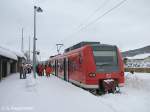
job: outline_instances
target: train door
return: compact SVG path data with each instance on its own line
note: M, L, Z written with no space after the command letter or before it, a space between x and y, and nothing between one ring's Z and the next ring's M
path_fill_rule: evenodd
M55 60L55 76L58 76L58 60Z
M64 80L69 81L69 78L68 75L69 77L68 72L68 58L64 58Z

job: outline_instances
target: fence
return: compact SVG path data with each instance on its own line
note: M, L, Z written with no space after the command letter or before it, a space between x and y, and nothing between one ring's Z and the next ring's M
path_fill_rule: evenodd
M150 73L150 68L125 68L125 72L137 72Z

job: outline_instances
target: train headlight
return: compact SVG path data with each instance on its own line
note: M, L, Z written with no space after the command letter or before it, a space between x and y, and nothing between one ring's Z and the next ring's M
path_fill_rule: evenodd
M94 73L89 73L90 78L91 77L95 77L97 75Z

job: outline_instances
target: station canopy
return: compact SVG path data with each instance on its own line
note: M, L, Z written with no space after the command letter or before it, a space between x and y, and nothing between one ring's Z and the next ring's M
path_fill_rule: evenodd
M17 56L11 51L8 49L4 48L0 46L0 56L6 57L14 60L18 60Z

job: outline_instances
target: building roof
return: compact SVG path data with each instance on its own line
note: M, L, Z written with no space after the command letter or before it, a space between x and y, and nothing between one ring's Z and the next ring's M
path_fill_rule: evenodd
M18 52L14 51L14 53L17 57L26 59L26 57L22 52Z
M18 60L17 56L12 52L8 49L4 48L0 46L0 54L1 56L9 58L14 60Z

